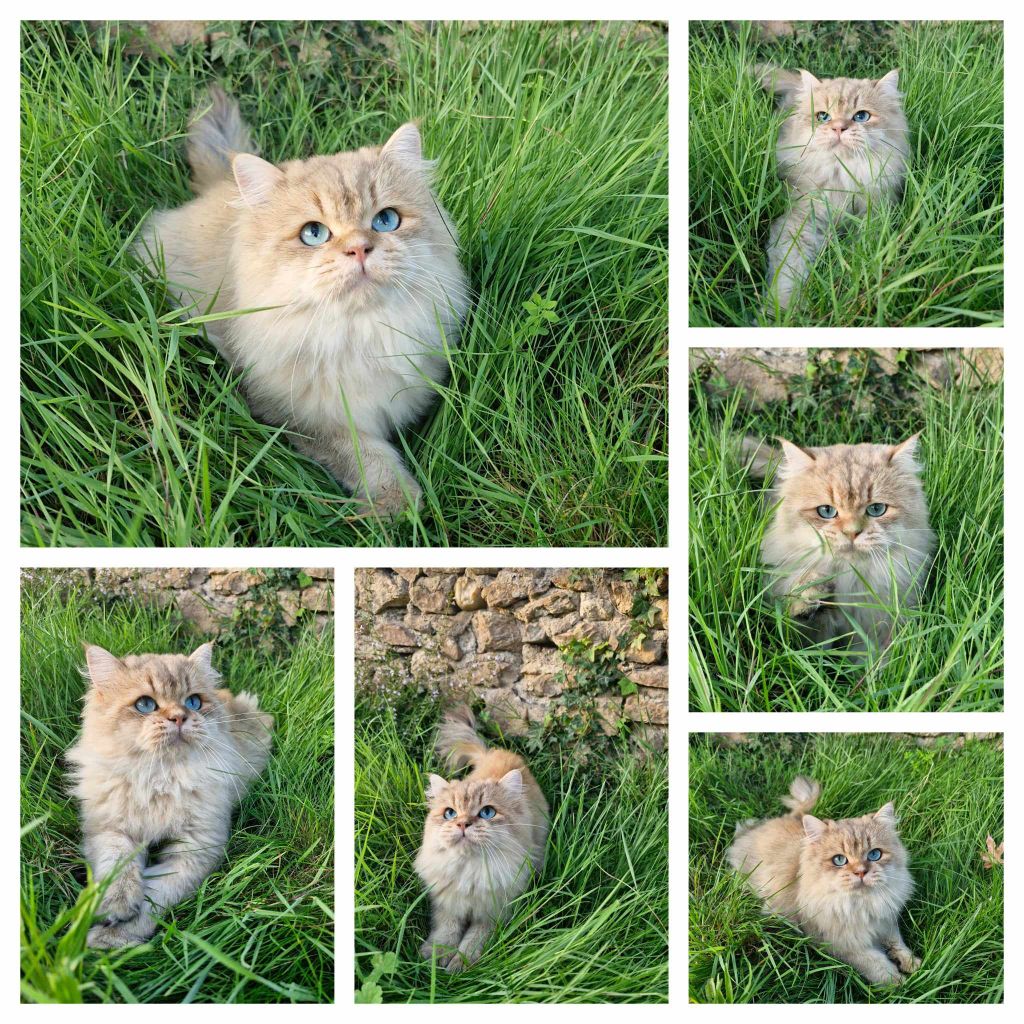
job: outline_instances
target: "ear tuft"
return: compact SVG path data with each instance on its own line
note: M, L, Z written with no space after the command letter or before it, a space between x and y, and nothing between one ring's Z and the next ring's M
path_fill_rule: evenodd
M821 838L824 833L825 827L823 822L819 819L811 815L807 814L802 816L801 820L805 836L810 840L815 841Z
M425 792L425 797L428 802L439 797L441 793L447 789L449 785L447 781L442 777L436 774L430 773L428 786Z
M891 801L887 803L875 813L874 817L885 824L892 826L896 825L896 818L894 805Z
M213 672L212 657L214 646L213 642L208 642L203 644L199 647L189 656L189 660L205 672Z
M804 69L799 69L799 74L802 87L809 92L814 88L820 86L820 81L813 75Z
M243 204L252 207L261 206L268 201L275 187L284 180L285 176L276 166L252 154L237 154L232 161L232 170Z
M892 447L890 454L890 462L899 464L913 472L920 472L921 467L916 459L918 444L920 437L920 432L913 435L903 442Z
M879 91L892 96L898 96L899 74L899 69L893 69L875 83L876 87Z
M781 437L777 437L783 452L783 460L780 468L780 476L789 477L810 469L815 463L815 456L810 452L796 445Z
M500 783L510 794L516 797L522 796L523 788L523 779L521 769L513 769L507 773L501 778Z
M420 133L416 124L411 121L399 127L391 136L382 148L381 155L395 160L406 165L418 168L423 165L422 144Z
M112 681L125 667L121 661L106 650L98 646L88 645L85 650L88 674L92 684L97 687L101 687Z

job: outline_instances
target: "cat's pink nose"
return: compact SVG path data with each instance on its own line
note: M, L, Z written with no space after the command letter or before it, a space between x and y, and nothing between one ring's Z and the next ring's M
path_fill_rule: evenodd
M832 125L832 130L835 132L837 139L841 139L842 133L850 126L844 122L839 122Z
M853 525L844 527L842 532L853 542L863 531L861 527Z
M856 868L855 867L854 872L859 878L863 878L867 872L867 868L864 866L860 866Z
M373 251L373 247L367 242L361 241L359 242L351 242L344 250L345 254L358 260L359 264L363 266L369 253Z
M167 715L167 718L172 722L176 724L180 727L184 722L186 718L186 715L184 711L174 711Z
M457 823L462 833L465 834L465 833L467 826L465 823Z

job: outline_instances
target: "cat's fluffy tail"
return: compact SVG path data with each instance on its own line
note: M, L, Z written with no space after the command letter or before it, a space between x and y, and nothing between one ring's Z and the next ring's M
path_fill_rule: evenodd
M218 86L211 86L206 96L196 111L197 116L191 125L186 146L188 160L193 172L193 189L198 195L231 176L231 160L237 153L257 153L248 127L242 119L238 103Z
M487 752L487 746L477 733L475 719L470 709L465 706L459 706L447 712L439 727L435 747L436 752L440 758L458 769L469 763L475 765Z
M782 797L781 801L795 817L801 817L812 809L820 797L821 787L818 782L803 776L797 775L790 786L789 795Z

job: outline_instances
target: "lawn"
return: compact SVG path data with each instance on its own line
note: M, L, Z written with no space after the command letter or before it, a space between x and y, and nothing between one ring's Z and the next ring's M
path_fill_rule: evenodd
M511 739L503 743L524 754L552 808L552 828L543 876L516 901L511 918L489 942L479 963L461 975L450 975L421 959L418 951L429 924L427 896L412 867L421 840L426 807L423 795L425 773L441 769L430 751L440 707L436 701L423 697L403 700L397 713L376 699L361 699L356 708L355 758L356 864L355 886L357 990L375 980L384 1003L651 1003L668 1001L668 757L654 754L643 762L627 751L595 754L584 764L570 757L570 745L530 753ZM393 957L391 973L374 972L372 964Z
M1003 42L1001 22L923 21L901 25L890 22L798 22L795 36L766 41L747 22L734 29L726 22L690 22L690 129L690 322L694 327L767 325L760 306L766 266L764 252L770 223L786 209L785 195L775 170L775 141L782 118L750 69L759 62L809 70L818 77L878 78L896 67L910 128L911 164L902 200L891 210L874 209L870 218L826 249L816 263L803 300L793 304L780 323L785 326L1002 326L1003 314Z
M27 23L22 31L22 542L27 545L106 546L578 545L658 546L667 533L667 37L661 26L509 22L385 24L223 23L223 37L153 56L131 55L112 28L88 38L83 26ZM257 423L196 318L183 321L161 284L143 277L127 251L146 213L189 198L183 138L191 110L206 84L216 79L238 98L265 155L272 161L382 143L402 121L420 119L426 153L438 160L438 193L456 221L476 301L432 415L398 442L425 495L422 509L392 522L361 514L322 467L294 452L278 429Z
M77 736L83 689L81 642L97 643L115 653L190 651L197 642L170 613L147 610L127 602L101 603L89 591L62 592L42 570L31 570L36 579L23 590L21 649L21 813L22 999L27 1002L299 1003L332 1001L334 976L333 841L333 662L330 631L319 637L310 628L298 633L287 650L265 651L239 628L218 640L214 663L231 689L250 689L277 721L271 762L236 811L225 859L193 896L166 913L155 937L144 946L102 953L85 948L86 934L99 899L95 884L87 887L76 803L67 795L63 754Z
M698 711L991 711L1002 709L1003 651L1003 402L1001 386L970 387L967 381L938 390L903 370L891 377L879 372L876 361L861 358L844 368L837 362L809 362L814 372L789 402L774 402L757 411L741 409L738 393L722 396L699 383L691 390L689 545L690 585L690 707ZM922 607L908 612L884 660L865 669L845 652L806 645L768 591L770 580L760 567L759 545L772 510L762 499L762 486L746 474L737 449L739 436L782 437L810 446L863 442L896 443L919 431L924 485L938 548Z
M919 748L911 738L895 735L753 735L749 742L729 747L704 734L691 737L689 779L691 1000L701 1003L994 1003L1003 999L1003 867L984 868L987 835L1003 842L1003 753L994 741L970 741L958 748L953 737L941 737L932 748ZM818 949L784 918L763 916L758 900L724 859L738 820L773 817L786 812L779 799L799 772L822 782L822 798L813 813L824 818L854 817L873 812L891 800L895 802L901 840L908 850L916 889L901 917L901 934L924 964L896 990L872 988L853 969Z

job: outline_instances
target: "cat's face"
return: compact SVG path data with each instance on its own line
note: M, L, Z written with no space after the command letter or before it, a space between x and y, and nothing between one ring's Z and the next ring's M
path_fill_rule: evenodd
M110 752L176 756L186 752L215 746L226 712L216 687L220 677L211 666L211 645L205 644L190 656L149 654L119 658L97 646L87 647L86 658L90 683L83 717L94 738Z
M515 822L519 814L519 798L522 792L522 774L517 768L508 773L499 781L447 781L436 775L430 775L430 787L426 792L429 808L426 824L427 833L437 847L459 854L481 851L498 851L507 844L504 835L509 825Z
M414 124L401 127L383 147L288 162L278 167L248 153L234 157L233 170L239 195L236 205L246 213L240 222L237 273L251 295L262 294L261 306L288 303L326 311L336 302L356 310L404 296L410 304L422 303L426 292L441 305L446 285L456 286L457 248L453 233L431 192L429 163L422 158L419 132Z
M906 873L908 857L897 833L893 803L888 803L873 815L836 821L823 821L808 814L802 817L805 843L801 864L803 878L825 892L844 895L865 892L884 893L885 889L902 883Z
M919 476L920 469L914 458L917 442L917 435L898 445L840 445L817 449L804 449L782 439L784 458L779 468L777 489L782 501L781 510L786 516L809 525L818 534L822 547L835 555L852 556L912 544L912 531L927 527L927 508Z
M838 78L820 81L808 72L801 70L791 98L792 113L784 130L789 144L801 147L805 153L832 154L839 160L861 153L882 153L892 148L895 138L907 133L898 86L898 71L894 70L878 80Z

